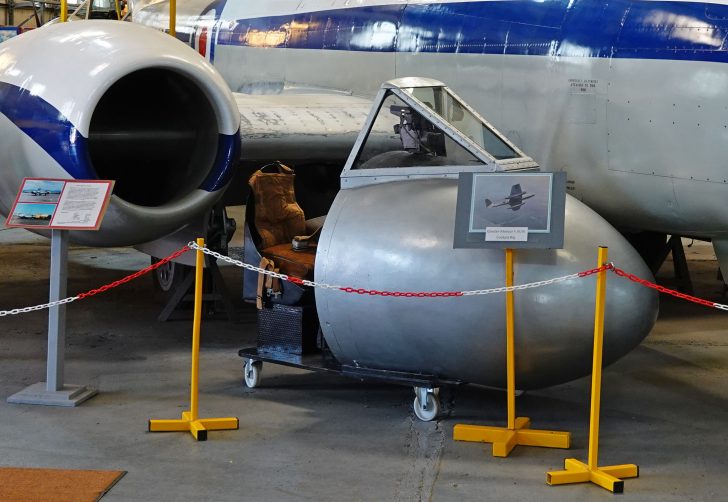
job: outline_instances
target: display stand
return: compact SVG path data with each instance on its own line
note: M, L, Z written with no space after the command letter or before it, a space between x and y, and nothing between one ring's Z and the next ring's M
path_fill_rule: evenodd
M197 243L200 248L196 253L195 286L194 311L192 346L192 357L190 391L190 410L182 412L182 419L153 419L148 421L148 431L153 432L178 432L185 431L190 432L197 441L205 441L207 437L207 432L211 430L238 430L240 421L236 417L216 418L199 418L198 409L199 363L200 336L202 312L202 295L204 260L204 254L201 249L206 245L204 239L197 239Z
M475 425L455 424L453 432L453 439L461 441L493 443L493 456L500 457L507 457L516 445L556 448L569 448L570 442L570 433L566 432L530 429L530 419L526 417L516 417L515 402L515 350L514 327L514 304L513 291L507 291L506 295L507 373L507 427L481 426ZM506 271L506 286L513 286L513 258L514 250L507 247L505 251Z
M38 382L7 398L7 402L12 403L72 407L80 404L96 394L97 390L92 387L64 384L65 331L66 327L66 304L49 307L47 367L47 377L46 382ZM67 293L68 232L68 230L51 230L51 234L50 303L66 298Z
M598 273L597 279L594 336L593 362L591 392L590 423L588 459L588 464L573 458L564 459L564 471L552 471L547 473L547 484L554 485L592 482L614 493L622 493L624 484L621 478L633 478L639 476L639 469L637 465L632 464L598 467L598 450L600 407L602 365L604 319L606 290L606 269ZM607 263L608 251L607 247L599 247L598 267L602 267Z

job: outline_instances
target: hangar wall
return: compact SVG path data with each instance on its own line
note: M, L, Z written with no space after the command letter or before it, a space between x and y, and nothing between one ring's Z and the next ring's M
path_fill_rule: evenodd
M0 24L8 26L17 26L22 24L22 28L34 28L38 27L31 2L25 1L19 2L15 0L2 0L0 3ZM42 24L47 22L56 17L56 7L60 2L36 2L36 8L37 14Z

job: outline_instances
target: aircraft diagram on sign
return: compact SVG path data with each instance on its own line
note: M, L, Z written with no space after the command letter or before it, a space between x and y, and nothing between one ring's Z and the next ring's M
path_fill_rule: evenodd
M522 190L520 184L514 184L511 188L511 192L509 196L504 198L501 202L494 202L487 198L485 200L485 204L487 208L495 208L503 206L507 206L508 209L515 211L521 208L525 203L524 201L535 196L535 194L530 194Z

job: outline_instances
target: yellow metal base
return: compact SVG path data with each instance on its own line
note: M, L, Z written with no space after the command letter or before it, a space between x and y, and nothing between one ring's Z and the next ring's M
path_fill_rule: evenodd
M587 464L572 458L567 458L564 462L565 471L557 471L547 472L547 484L552 485L571 484L578 483L591 482L608 490L614 493L623 493L624 483L621 478L634 478L639 476L639 467L633 464L629 464L601 467L592 470Z
M197 441L206 441L208 431L223 430L239 430L239 421L237 417L221 418L207 418L191 420L191 415L189 411L182 412L182 418L177 420L173 419L169 419L149 420L148 425L149 432L172 432L189 431Z
M530 429L530 419L526 417L517 417L515 421L515 428L511 429L500 427L455 424L452 439L459 441L484 442L493 444L493 457L507 457L516 445L568 449L570 445L570 432L538 430Z

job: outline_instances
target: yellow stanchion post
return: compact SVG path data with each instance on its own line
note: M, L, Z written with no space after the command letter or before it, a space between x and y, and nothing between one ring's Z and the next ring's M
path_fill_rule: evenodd
M176 37L176 0L169 0L169 34L174 37Z
M210 418L200 419L198 412L199 356L202 309L202 293L204 261L204 253L198 248L196 255L195 286L193 328L190 397L190 410L183 412L181 419L153 419L148 421L148 431L153 432L170 432L189 431L199 441L205 441L207 437L207 431L214 430L238 430L240 421L236 417L220 418ZM204 239L199 238L197 242L198 246L204 247Z
M567 458L564 462L564 470L547 472L547 484L555 485L591 482L614 493L622 493L624 484L621 478L633 478L639 476L639 469L637 465L631 464L598 467L598 450L601 386L603 343L605 305L606 297L606 270L599 272L597 278L594 332L593 365L592 374L588 462L584 463L574 458ZM608 247L599 247L598 267L602 267L607 263L608 253Z
M65 22L67 21L68 11L67 0L61 0L60 7L61 10L60 15L60 20L61 22Z
M453 439L459 441L493 443L493 456L500 457L507 457L516 445L556 448L569 448L570 442L570 432L530 429L530 417L516 417L515 396L516 391L515 376L515 343L514 298L513 291L507 291L506 296L506 337L507 379L507 427L480 426L476 425L456 424L453 430ZM506 269L506 286L513 286L514 282L513 263L514 249L507 248L505 257Z

